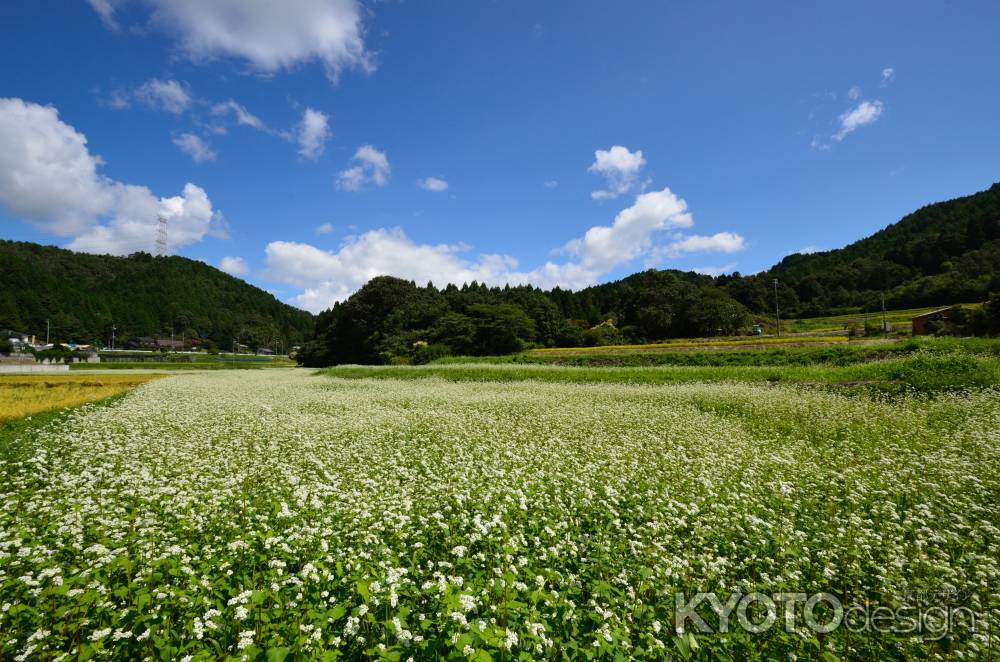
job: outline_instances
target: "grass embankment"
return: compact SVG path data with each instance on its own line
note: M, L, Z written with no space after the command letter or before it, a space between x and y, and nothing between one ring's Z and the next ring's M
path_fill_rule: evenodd
M15 420L43 412L68 408L117 395L158 377L150 374L136 375L41 375L22 375L0 376L0 426Z
M644 352L660 350L673 351L704 349L713 349L722 350L744 348L752 349L773 346L784 346L849 343L848 336L839 335L823 336L744 337L746 336L687 339L674 339L661 342L635 345L609 345L588 347L545 348L530 350L524 354L553 355L591 353Z
M706 348L692 351L594 351L581 348L574 352L552 352L548 353L533 351L506 357L490 357L489 363L530 363L587 366L784 366L830 365L841 366L870 362L913 354L920 351L938 354L947 353L979 354L1000 356L1000 339L917 338L900 341L856 342L819 346L748 347L739 349ZM458 359L448 358L434 363L446 363L479 362L472 358Z
M460 382L490 381L503 382L534 381L569 383L671 384L695 382L776 382L858 387L886 391L914 390L927 393L989 387L1000 384L1000 357L988 354L955 351L937 352L924 350L874 361L835 365L818 362L800 365L729 365L581 366L499 363L438 364L422 366L341 366L320 370L323 375L345 378L417 379L431 377Z

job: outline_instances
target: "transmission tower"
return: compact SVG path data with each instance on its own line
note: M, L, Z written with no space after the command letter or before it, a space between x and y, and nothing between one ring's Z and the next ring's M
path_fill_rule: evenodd
M168 222L166 217L161 214L158 218L158 224L155 243L156 245L156 255L161 257L167 255L168 243Z

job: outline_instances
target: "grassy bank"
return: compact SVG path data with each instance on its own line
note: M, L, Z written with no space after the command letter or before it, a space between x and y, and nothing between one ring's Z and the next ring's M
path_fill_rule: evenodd
M707 348L688 351L642 351L628 350L616 351L604 348L587 349L579 348L574 351L546 352L533 351L486 361L492 363L529 363L582 366L782 366L833 365L842 366L875 361L922 352L938 354L953 353L1000 356L1000 339L917 338L895 341L858 341L816 346L786 346L733 348L723 349ZM479 362L474 359L448 358L435 363Z
M889 388L901 388L929 392L979 388L1000 384L1000 360L997 356L952 351L942 352L917 351L901 356L874 361L839 365L816 363L805 365L680 365L604 367L503 363L435 364L423 366L340 366L320 370L321 375L344 378L416 379L432 377L461 382L493 381L500 382L536 381L570 383L672 384L690 382L782 382L856 386L860 384Z

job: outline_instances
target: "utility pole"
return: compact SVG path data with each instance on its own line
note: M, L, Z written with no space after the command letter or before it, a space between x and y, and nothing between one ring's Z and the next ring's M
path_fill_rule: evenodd
M112 327L111 349L113 351L115 347L115 339L116 327L114 324Z
M775 307L776 327L776 331L777 337L780 337L780 318L778 296L778 279L774 277L773 282L774 289Z
M50 337L50 321L48 318L46 321L46 345L50 344L49 343Z
M884 339L887 339L888 329L886 318L886 314L884 293L883 291L881 296L882 318L882 325L883 335Z

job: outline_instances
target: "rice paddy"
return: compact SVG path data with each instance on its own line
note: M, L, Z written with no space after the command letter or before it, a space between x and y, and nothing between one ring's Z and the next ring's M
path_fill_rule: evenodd
M84 376L60 374L36 375L0 375L0 425L10 421L42 412L71 407L120 394L138 385L157 378L153 375L90 375Z

